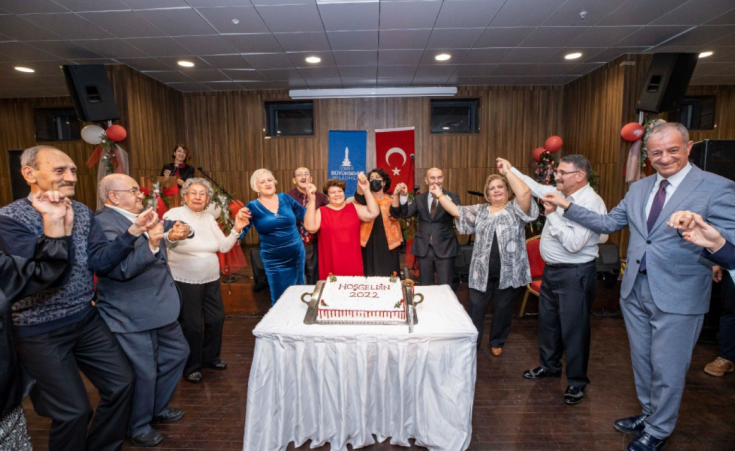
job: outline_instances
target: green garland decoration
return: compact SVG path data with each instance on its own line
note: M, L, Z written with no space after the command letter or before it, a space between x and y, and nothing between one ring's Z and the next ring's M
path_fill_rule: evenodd
M234 219L231 215L229 210L230 198L217 187L213 187L213 191L214 193L211 200L220 210L220 215L217 219L218 225L225 235L229 235L234 226Z

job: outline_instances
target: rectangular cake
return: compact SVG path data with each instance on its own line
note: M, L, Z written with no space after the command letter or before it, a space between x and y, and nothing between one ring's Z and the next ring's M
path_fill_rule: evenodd
M357 323L364 322L402 322L406 319L402 286L399 277L365 277L343 276L329 276L324 286L318 308L318 320L330 321L351 322Z

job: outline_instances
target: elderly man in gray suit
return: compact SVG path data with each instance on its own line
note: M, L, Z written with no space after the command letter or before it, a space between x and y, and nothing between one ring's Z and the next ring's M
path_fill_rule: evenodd
M155 446L163 440L159 432L151 427L151 421L166 422L175 421L184 416L184 410L169 407L189 354L189 348L177 319L180 311L180 296L169 269L166 248L162 239L173 241L187 238L191 232L188 226L170 221L159 221L158 217L150 208L142 213L144 197L134 179L122 174L111 174L100 180L99 196L106 206L97 212L88 239L89 267L97 274L97 308L121 346L135 372L136 380L128 431L128 435L136 446L146 447ZM117 239L125 242L121 263L111 266L108 253L120 251L120 246L113 248L112 244ZM140 214L150 217L146 233L132 226Z
M544 200L566 210L565 217L599 233L612 233L629 225L630 236L627 254L628 263L622 283L620 301L629 338L637 395L642 407L641 415L616 420L614 427L621 432L640 435L627 446L628 451L657 451L663 448L675 425L693 349L702 327L704 315L708 310L711 289L712 263L700 257L701 249L681 237L675 229L666 226L667 219L677 210L689 210L699 214L708 222L719 229L727 239L735 239L735 182L703 171L687 162L692 145L685 127L677 123L667 123L654 127L646 142L651 163L658 173L632 184L624 199L607 215L591 212L556 195L547 195Z

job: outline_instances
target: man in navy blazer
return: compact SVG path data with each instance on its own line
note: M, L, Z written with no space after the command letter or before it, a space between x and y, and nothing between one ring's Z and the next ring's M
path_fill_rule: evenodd
M673 211L688 210L697 213L720 230L727 239L735 238L735 182L701 170L687 161L692 145L685 127L677 123L664 123L653 128L646 141L650 161L658 173L632 184L624 199L607 215L595 213L557 196L548 195L544 200L567 210L564 216L598 233L609 234L628 226L630 233L626 271L622 282L620 302L629 338L637 395L642 407L642 414L617 420L614 426L621 432L640 435L627 446L629 451L660 450L674 429L693 349L702 327L704 315L708 310L711 290L712 263L700 257L701 249L681 237L674 228L665 226Z
M434 273L436 272L437 285L451 284L454 276L454 262L459 251L459 243L453 227L453 217L447 213L434 197L427 192L417 195L411 203L407 203L408 189L404 183L399 183L394 190L393 197L393 203L390 209L390 214L395 217L407 219L418 214L419 222L411 252L418 259L420 283L424 285L434 285ZM456 205L461 205L459 196L455 193L443 189L443 172L437 168L431 168L426 173L425 182L428 188L436 184Z
M136 376L136 382L128 430L128 434L136 446L154 446L163 440L161 434L150 426L152 421L175 421L184 416L184 410L169 407L189 354L189 348L177 319L180 311L180 296L168 267L166 247L162 241L166 232L170 241L188 238L190 231L187 226L169 221L159 221L158 216L150 209L142 213L144 197L134 179L122 174L111 174L102 179L99 185L99 196L105 207L97 212L88 239L89 267L97 274L97 308L127 356ZM151 217L146 232L130 230L139 214ZM110 252L122 253L118 257L119 263L111 264ZM119 242L125 243L121 252Z

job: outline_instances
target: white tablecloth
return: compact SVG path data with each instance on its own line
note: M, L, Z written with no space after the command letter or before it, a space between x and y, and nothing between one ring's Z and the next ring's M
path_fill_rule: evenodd
M252 332L257 337L248 388L243 451L285 450L290 441L300 446L310 439L312 448L329 442L332 450L347 450L348 443L357 448L374 444L373 433L381 443L390 436L392 444L410 446L409 437L433 451L459 451L468 448L471 438L471 421L476 375L476 349L477 331L449 286L416 287L416 292L424 294L426 300L416 308L419 321L411 335L407 326L379 326L307 325L303 323L307 307L299 298L305 292L312 293L314 286L295 286L288 289Z

